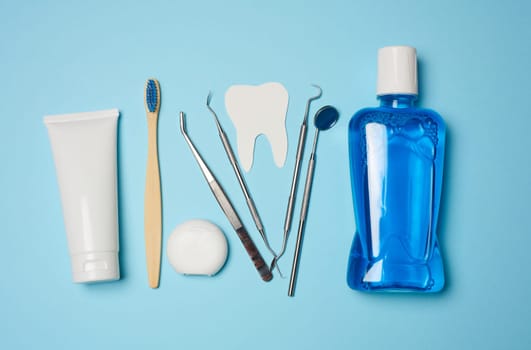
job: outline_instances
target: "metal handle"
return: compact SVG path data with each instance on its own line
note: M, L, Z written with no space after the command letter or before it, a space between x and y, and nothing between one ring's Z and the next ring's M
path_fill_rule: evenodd
M218 182L212 180L209 185L215 197L229 221L235 230L249 256L262 279L267 282L272 279L272 274L269 268L266 264L262 256L255 245L244 226L226 194Z
M299 134L294 170L288 203L285 220L284 227L284 236L282 248L278 256L278 257L282 256L286 249L287 237L290 231L293 214L294 205L295 201L301 162L303 157L304 147L305 147L307 124L304 122L301 126Z
M236 231L249 256L253 262L255 267L260 275L263 281L268 282L272 280L273 276L268 266L265 262L263 258L246 230L243 226L236 230Z
M314 171L315 167L315 155L313 152L310 158L304 192L303 202L302 202L300 218L297 237L291 274L288 292L288 296L293 296L298 269L299 259L300 250L302 245L304 229L308 210L308 206L310 197Z
M219 134L227 155L235 173L245 198L253 219L259 231L263 231L263 225L259 216L255 205L249 193L240 170L238 166L237 161L231 146L225 133L221 130L219 130Z
M301 219L306 221L308 207L309 203L310 194L313 180L315 165L315 156L313 153L312 155L309 162L307 178L306 180L303 199L301 209Z
M240 219L228 197L221 186L217 181L209 181L208 184L217 201L224 213L227 218L231 224L232 227L236 230L243 226L243 224Z

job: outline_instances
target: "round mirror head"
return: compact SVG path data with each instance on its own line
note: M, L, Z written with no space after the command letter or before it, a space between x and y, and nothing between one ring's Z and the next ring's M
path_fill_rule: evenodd
M316 113L314 119L314 124L317 129L321 130L325 130L329 129L334 126L339 118L339 113L336 108L329 105L320 108Z

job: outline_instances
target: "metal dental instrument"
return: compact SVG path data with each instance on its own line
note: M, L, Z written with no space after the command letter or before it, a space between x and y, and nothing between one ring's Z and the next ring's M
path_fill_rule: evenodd
M320 98L322 94L322 89L317 85L311 84L319 90L319 93L308 100L306 105L306 109L300 129L294 170L291 187L285 219L284 228L284 234L281 249L277 256L276 260L280 259L285 252L290 229L291 225L298 181L301 161L302 161L307 132L307 121L311 102Z
M252 240L227 196L221 186L208 167L187 134L185 126L185 116L183 112L180 112L180 128L185 140L189 146L211 190L219 204L241 241L254 264L262 279L267 282L271 280L273 276L269 268Z
M277 255L271 247L267 237L265 231L254 202L250 195L246 184L241 173L240 168L231 146L227 137L220 123L217 115L210 105L212 95L210 91L207 97L206 105L214 117L219 136L239 183L241 189L245 197L247 205L257 228L264 242L266 247L274 257L270 269L273 270L276 264ZM280 270L277 268L281 276Z
M291 276L289 285L288 296L294 296L295 281L297 275L300 251L308 208L315 166L316 151L318 138L320 131L329 129L335 125L339 117L338 111L333 106L324 106L317 111L314 118L314 124L316 129L314 138L312 151L309 161L301 210L296 245L292 267Z

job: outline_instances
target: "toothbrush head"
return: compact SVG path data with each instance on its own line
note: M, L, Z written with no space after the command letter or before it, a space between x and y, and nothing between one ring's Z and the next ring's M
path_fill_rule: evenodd
M151 113L159 112L160 104L160 87L159 82L155 79L151 78L146 81L145 94L145 100L146 110Z

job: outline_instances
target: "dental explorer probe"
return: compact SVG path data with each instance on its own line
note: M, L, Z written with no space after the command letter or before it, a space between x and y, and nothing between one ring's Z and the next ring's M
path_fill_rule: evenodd
M276 260L280 259L285 252L290 229L291 225L296 194L301 162L303 157L304 148L307 134L307 121L311 102L318 99L322 96L322 90L319 85L312 84L313 87L319 89L319 93L308 100L306 105L306 109L300 129L297 150L292 181L291 187L285 219L284 228L284 235L281 249L277 256ZM275 265L276 261L274 261Z
M229 199L223 189L206 164L187 134L185 126L185 117L184 112L180 112L180 130L191 150L208 184L218 203L233 227L245 248L255 267L264 281L269 282L273 277L271 272L240 219Z
M239 183L241 189L244 195L246 202L256 226L266 247L273 256L273 260L269 269L273 270L276 264L275 263L277 259L277 255L270 245L254 202L250 195L246 184L241 173L240 168L229 141L220 123L217 115L210 105L212 94L210 91L207 97L206 105L214 117L219 136ZM278 270L281 275L280 270Z

